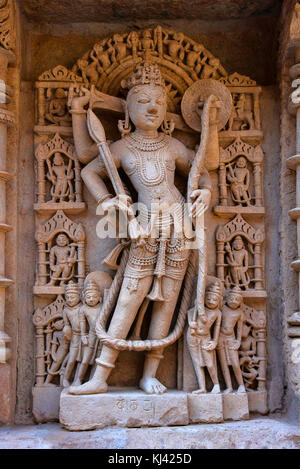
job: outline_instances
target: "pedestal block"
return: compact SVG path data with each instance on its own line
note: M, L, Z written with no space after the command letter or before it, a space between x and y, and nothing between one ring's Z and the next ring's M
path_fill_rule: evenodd
M187 399L187 394L181 391L170 391L161 395L150 395L138 390L127 390L120 389L107 392L109 393L78 396L69 394L67 390L62 391L60 402L60 422L66 429L75 431L82 430L89 430L103 428L109 426L134 427L155 427L175 425L186 425L189 423Z
M230 393L222 395L223 399L223 414L224 420L247 420L249 417L249 409L247 393Z
M189 417L190 423L214 423L223 422L223 402L221 394L194 394L190 393L192 394L188 394L188 403Z

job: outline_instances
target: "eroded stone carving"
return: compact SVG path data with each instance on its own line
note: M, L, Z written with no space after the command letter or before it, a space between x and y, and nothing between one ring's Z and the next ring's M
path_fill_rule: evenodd
M257 352L257 333L253 318L245 321L247 307L242 302L237 309L229 303L221 326L221 297L217 308L209 300L204 308L204 299L207 274L207 252L203 215L210 202L211 181L207 170L219 170L220 206L213 208L218 215L237 215L233 220L217 230L217 284L209 286L212 290L225 287L234 292L239 285L245 298L264 298L263 279L262 229L253 229L239 214L263 214L262 185L262 161L260 119L258 103L260 89L253 80L237 74L227 75L220 62L203 47L180 33L159 28L114 35L97 44L78 60L71 71L59 66L43 74L38 83L38 125L35 129L38 136L57 132L64 136L73 137L79 160L83 163L82 178L102 213L120 213L128 219L123 240L105 260L105 265L117 269L113 282L106 295L93 306L89 306L85 291L98 298L97 288L91 279L86 279L79 313L79 325L74 323L76 342L70 366L72 370L64 381L65 386L74 385L66 391L75 394L106 393L108 380L121 350L147 351L140 387L147 393L160 395L167 389L155 376L166 345L174 343L183 332L191 302L195 267L199 270L195 304L189 313L189 324L194 317L199 334L192 335L193 327L189 329L191 350L198 376L198 388L192 398L202 397L210 387L203 376L206 367L213 382L213 392L205 395L218 398L222 405L216 365L216 349L223 358L224 377L229 399L235 397L227 377L228 367L234 365L240 395L244 392L244 382L248 391L256 391L264 374L265 354ZM93 112L93 108L113 111L121 116L118 126L122 138L108 145L103 127ZM196 154L171 136L174 129L201 132L200 146ZM137 222L132 207L132 199L118 172L121 167L133 185L139 200L148 209ZM47 280L40 291L60 293L63 273L52 281L46 253L46 264L39 261L40 277ZM174 184L174 169L188 179L188 201L193 205L190 215L183 204L184 200ZM174 236L176 222L198 220L195 239L185 236ZM55 183L46 204L61 204L67 189L66 179L62 178L57 187ZM219 86L233 96L236 110L228 114L221 126L221 114L231 108L217 91ZM51 171L68 174L67 159L54 163L55 153L52 153ZM52 253L54 267L65 264L56 258L56 234L45 248ZM231 340L240 346L232 351L225 339L226 328L230 329ZM198 265L188 249L191 240L200 255ZM112 184L115 194L110 194L106 186L107 178ZM182 99L187 89L192 91L193 99ZM189 121L188 112L193 113L194 125ZM68 252L62 256L73 260L73 254ZM52 176L48 168L43 179ZM150 205L154 203L160 208L155 211ZM158 236L150 237L152 228ZM83 286L84 273L78 283ZM180 104L184 120L179 116ZM174 329L168 330L173 319ZM74 242L69 235L69 245ZM173 316L177 306L178 316ZM74 274L78 271L75 261ZM266 332L261 328L261 337Z
M215 212L219 215L235 213L260 214L264 214L263 203L262 174L263 153L260 145L255 147L243 141L238 137L233 143L224 149L220 148L219 185L219 206L215 207Z
M62 209L69 213L77 213L85 208L82 199L82 185L80 171L80 164L77 157L74 146L56 134L51 140L44 144L40 144L37 148L35 154L37 162L37 202L35 205L35 209L40 212L55 211L53 210Z
M240 288L237 286L232 289L227 291L225 298L225 303L222 310L222 318L217 350L220 365L226 385L225 393L229 393L233 391L232 381L230 374L229 366L231 366L237 382L238 386L237 392L245 392L245 388L239 360L239 349L241 345L243 322L243 310L242 306L243 298Z
M36 330L36 385L39 386L53 382L55 376L58 376L57 385L61 382L60 375L61 367L68 352L69 346L68 342L65 338L63 332L64 323L63 318L63 310L65 303L63 298L60 294L54 302L42 308L38 308L34 313L33 320Z
M63 293L65 283L71 280L76 280L82 286L85 275L85 233L82 225L73 222L67 218L63 211L59 210L50 220L39 226L36 232L36 238L38 245L38 266L37 277L34 291L39 294L46 293Z
M252 290L263 291L263 263L261 246L265 236L260 228L256 230L250 225L238 214L235 218L224 226L218 228L216 233L217 247L217 273L218 277L227 288L238 287L245 291L246 290L248 295L252 296L259 293Z
M88 122L90 134L97 143L102 159L93 160L83 171L83 178L94 197L106 209L115 206L128 212L131 222L129 232L132 242L130 250L123 258L124 280L119 286L118 299L107 334L103 328L106 321L102 319L96 327L96 332L103 344L100 357L96 359L97 367L91 381L79 387L69 389L72 394L104 392L108 389L106 381L117 357L119 350L127 347L151 351L147 355L140 387L148 393L165 393L165 387L154 377L164 348L175 337L167 336L183 279L188 265L189 257L185 236L181 229L181 235L173 231L179 220L184 220L183 200L172 181L176 163L180 170L188 174L188 161L193 155L178 141L157 131L165 117L166 107L166 97L164 85L159 69L151 64L146 64L141 68L137 68L126 84L129 89L127 100L129 115L136 130L115 143L108 148L102 126L93 113L88 110ZM156 239L152 239L147 230L143 231L137 226L128 206L128 202L122 207L119 200L120 196L127 198L121 181L115 169L120 163L130 178L139 195L139 200L146 204L147 209L153 210L152 204L160 204L160 213L154 221L159 234ZM154 301L152 317L149 332L148 341L126 345L126 337L139 308L145 309L149 301ZM197 181L197 185L190 194L191 200L195 200L191 209L191 217L199 216L207 208L210 198L210 181L203 165L193 175ZM72 99L73 123L75 143L87 131L82 106L90 100L88 92L85 98ZM111 177L117 197L107 201L108 193L102 181L106 170ZM206 127L209 123L208 105L203 116ZM176 207L177 220L170 218L170 209ZM175 340L177 336L179 325L177 321ZM171 239L175 236L175 244ZM182 317L183 309L178 318ZM218 135L213 133L214 139Z
M205 375L205 367L206 367L213 383L212 393L220 393L220 388L217 370L216 353L216 348L218 343L222 316L221 312L222 304L222 292L220 284L217 282L208 286L205 293L205 316L195 315L194 308L190 310L188 315L189 327L187 333L187 338L188 344L199 386L198 390L192 392L197 394L206 392Z

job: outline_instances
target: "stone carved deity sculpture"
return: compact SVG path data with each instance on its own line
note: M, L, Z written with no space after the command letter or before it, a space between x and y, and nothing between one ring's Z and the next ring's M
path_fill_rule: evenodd
M52 165L49 164L49 171L47 175L48 180L52 183L51 192L52 200L51 198L50 202L62 202L66 200L74 201L75 197L73 188L72 181L74 177L74 172L72 168L72 161L73 160L69 159L69 166L66 165L62 156L58 151L54 155Z
M225 304L222 310L222 317L221 326L217 350L219 360L222 372L226 385L226 389L223 393L228 393L233 392L233 388L232 383L229 366L231 366L233 370L238 386L237 392L240 393L245 392L245 388L239 360L239 350L241 346L244 316L242 307L243 301L242 293L239 287L234 287L233 289L228 291L225 298Z
M81 340L80 321L79 313L82 305L80 299L80 286L72 281L65 286L65 300L66 304L63 310L64 327L63 331L65 339L69 342L69 355L64 372L63 381L63 387L68 387L70 384L71 375L76 365L76 362L80 360L80 344Z
M96 322L102 303L102 298L100 290L97 284L90 279L85 287L83 293L83 304L79 313L82 348L82 355L78 373L74 385L81 385L88 368L88 366L93 364L93 358L94 360L98 341L95 330Z
M248 274L249 262L249 256L248 252L245 248L244 242L240 234L233 239L232 246L226 242L225 249L227 253L226 260L229 267L229 274L230 280L228 279L229 284L233 285L247 289L250 282L250 279Z
M49 257L50 264L50 268L51 272L49 285L54 285L58 280L62 286L63 285L72 278L75 264L77 260L76 249L76 243L70 243L67 235L63 233L59 233L56 239L56 246L51 247Z
M251 205L251 196L249 192L250 177L250 173L247 167L247 161L245 157L239 156L233 168L230 162L227 166L228 170L227 175L227 179L230 185L230 189L232 194L233 201L239 205L245 204L249 206Z
M108 377L113 369L120 350L132 350L146 351L143 375L139 384L141 389L148 393L160 394L166 391L165 386L155 377L165 347L176 340L182 333L190 300L191 280L193 269L188 242L182 226L187 214L184 205L184 198L174 184L175 170L188 177L195 154L179 141L159 130L170 126L162 125L166 119L166 88L158 67L151 64L141 64L123 85L129 89L126 101L128 119L119 123L123 138L108 146L102 126L94 114L88 109L88 127L85 107L90 101L90 92L84 89L84 96L73 98L71 111L73 122L74 141L80 162L87 164L82 171L82 177L89 191L105 212L115 208L128 214L129 226L130 248L124 251L114 281L96 324L96 332L102 344L100 356L96 360L96 368L92 379L80 386L72 386L68 392L74 394L106 393ZM211 196L211 184L208 172L202 163L197 174L197 187L189 195L190 208L189 215L193 220L208 208ZM149 221L147 229L141 227L132 215L131 208L132 201L125 192L116 168L124 170L138 194L138 201L149 210ZM137 316L144 313L151 301L153 305L147 340L127 341L127 336ZM218 148L216 117L217 109L215 101L211 98L211 109L207 105L206 131L206 140L212 150ZM173 333L169 331L184 279L184 289L177 321ZM113 197L109 194L105 182L108 175L117 194ZM143 38L144 46L151 49L152 45L145 33ZM111 320L107 332L104 325L112 312ZM155 238L149 228L154 227L156 234ZM154 205L158 214L152 217ZM204 151L204 143L198 151Z
M213 383L212 393L220 393L220 387L218 377L216 357L216 349L219 337L221 321L221 309L222 295L220 285L217 283L207 286L205 294L205 318L198 315L197 322L193 321L193 317L194 309L189 310L188 318L189 320L189 327L187 333L187 341L199 385L199 389L192 392L196 394L206 393L205 374L205 367L206 367Z
M63 327L64 329L64 321L61 319L57 319L53 324L54 331L53 334L49 349L50 350L45 352L51 354L52 362L51 366L47 369L47 376L45 382L47 385L51 383L56 374L60 373L60 369L67 355L69 348L69 342L64 336Z

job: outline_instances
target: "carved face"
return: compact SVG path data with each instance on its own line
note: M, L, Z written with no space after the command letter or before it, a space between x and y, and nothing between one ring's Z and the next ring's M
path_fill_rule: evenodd
M212 292L206 292L205 297L205 306L210 309L215 309L218 307L219 303L219 296Z
M63 165L64 163L62 156L61 157L60 153L55 153L53 161L53 163L57 166Z
M67 236L64 234L60 234L57 236L56 243L57 245L61 247L67 246L68 245L68 241L69 241Z
M87 291L84 296L84 299L86 304L91 307L95 306L100 302L101 298L100 292L97 292L96 290L94 291Z
M72 307L77 305L80 301L80 296L79 292L73 291L75 292L70 291L65 293L65 298L67 305L71 306Z
M151 130L157 130L163 122L166 112L166 92L161 86L153 85L143 85L132 88L128 94L127 100L129 115L131 120L137 129L148 131Z
M226 301L228 306L232 309L236 309L241 305L242 301L242 296L239 294L232 292L227 296L227 300Z
M244 245L242 238L239 236L237 237L236 237L232 245L234 250L239 250L243 249Z
M62 319L60 320L55 321L53 325L55 329L59 331L63 329L64 325L64 321Z
M237 167L242 168L246 167L246 159L244 157L240 157L239 159L238 157L237 164L236 162Z

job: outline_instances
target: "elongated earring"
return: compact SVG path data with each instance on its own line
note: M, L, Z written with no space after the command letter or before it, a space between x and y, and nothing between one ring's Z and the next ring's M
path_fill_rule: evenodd
M161 126L161 131L167 135L171 136L174 130L175 126L175 124L173 120L168 120L165 116L165 118Z
M131 132L131 126L130 122L129 115L128 107L126 102L124 102L124 106L125 118L124 120L119 120L118 123L118 129L121 134L122 139L123 138Z

